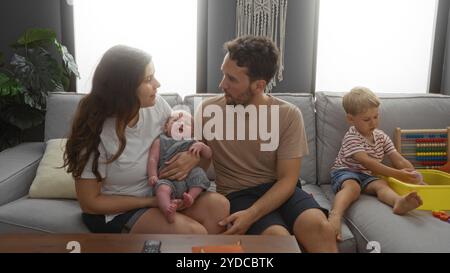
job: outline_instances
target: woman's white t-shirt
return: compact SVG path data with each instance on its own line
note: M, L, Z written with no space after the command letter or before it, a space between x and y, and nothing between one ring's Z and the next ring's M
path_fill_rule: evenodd
M98 164L98 170L103 179L101 191L103 194L135 196L142 197L151 195L151 188L148 183L147 166L148 155L149 149L154 139L162 133L164 124L171 114L171 109L169 105L163 98L158 95L154 106L144 108L140 108L138 121L135 126L131 128L127 126L125 131L126 141L126 146L122 154L114 161L108 164L104 163L109 159L118 151L119 145L119 141L116 132L115 124L116 118L108 118L104 123L101 135L100 136L101 140L98 148L100 153ZM96 179L92 169L93 154L86 165L81 175L82 179ZM110 221L119 214L105 216L106 222Z

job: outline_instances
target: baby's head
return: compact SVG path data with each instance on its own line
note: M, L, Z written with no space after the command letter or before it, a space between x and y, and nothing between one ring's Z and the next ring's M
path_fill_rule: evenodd
M350 124L354 125L357 130L364 136L370 136L373 132L378 126L379 122L379 113L378 113L380 102L378 98L370 89L363 87L354 87L351 91L344 95L343 100L343 106L346 113L347 120Z
M192 139L193 135L193 118L190 113L181 110L177 110L172 112L171 116L168 118L164 127L164 131L166 135L173 138L177 140L186 139Z

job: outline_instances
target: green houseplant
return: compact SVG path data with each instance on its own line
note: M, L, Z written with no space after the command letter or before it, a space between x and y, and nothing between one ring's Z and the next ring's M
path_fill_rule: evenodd
M40 125L44 121L46 106L46 99L49 92L56 91L63 91L68 89L72 74L79 77L78 69L73 57L68 51L66 47L59 42L54 31L47 29L27 29L24 34L11 46L14 52L9 62L5 62L4 54L0 53L0 151L20 143L23 138L24 131Z

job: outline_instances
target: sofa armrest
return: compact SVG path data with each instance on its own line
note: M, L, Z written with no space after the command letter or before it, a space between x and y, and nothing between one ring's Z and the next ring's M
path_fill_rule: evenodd
M36 174L36 171L45 149L45 143L41 142L31 142L29 143L23 143L13 147L0 152L0 205L13 201L27 194L31 184Z

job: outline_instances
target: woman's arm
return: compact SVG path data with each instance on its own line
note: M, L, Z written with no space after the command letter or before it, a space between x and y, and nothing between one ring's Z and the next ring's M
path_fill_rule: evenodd
M75 183L77 197L83 212L91 214L112 214L121 213L138 208L153 207L157 207L157 200L153 197L137 197L131 196L109 195L101 194L101 182L98 182L94 179L77 179Z

